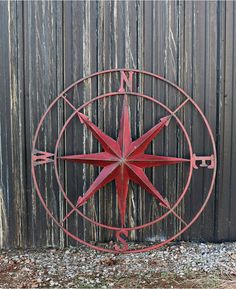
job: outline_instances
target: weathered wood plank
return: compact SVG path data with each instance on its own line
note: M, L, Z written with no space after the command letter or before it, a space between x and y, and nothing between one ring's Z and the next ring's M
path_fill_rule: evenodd
M236 239L235 189L235 114L235 83L236 7L235 2L211 1L138 1L130 1L0 2L0 23L1 27L0 44L0 134L0 247L17 247L78 245L77 243L64 235L46 214L33 188L30 169L32 138L40 118L50 103L60 91L76 80L95 71L118 67L139 68L157 73L178 84L194 99L207 116L216 140L219 163L215 191L205 211L194 226L179 239L218 241ZM95 178L99 170L91 167L60 162L59 168L65 189L72 202L76 203L79 194L83 194ZM126 222L130 225L145 223L164 211L149 194L132 185L129 192ZM117 137L122 100L117 97L100 102L83 110L100 128L113 137ZM119 216L114 182L97 193L84 209L85 214L103 223L113 224L113 218ZM160 191L173 203L187 175L183 166L146 170L149 177ZM196 213L209 188L210 171L198 170L182 205L177 208L187 221ZM53 167L49 165L45 172L37 167L37 174L41 175L43 194L55 217L61 220L71 208L65 202L54 177ZM74 118L63 137L66 147L64 154L99 150L99 144L87 129ZM131 99L132 133L137 138L166 112L147 101ZM211 144L203 125L190 105L187 105L177 114L186 126L194 147L194 152L198 154L211 152ZM62 100L48 118L47 124L40 133L41 140L37 144L39 149L53 150L60 128L73 111ZM185 139L173 123L148 149L149 153L180 156L187 151ZM98 94L117 88L120 77L118 73L114 82L109 75L104 79L99 78L76 89L67 96L76 108ZM180 95L173 90L147 77L135 78L134 86L139 85L138 90L154 97L172 108L178 104ZM98 229L73 213L66 223L68 229L83 239L96 241L113 239L114 234L102 229ZM173 215L160 224L130 235L133 240L150 240L151 235L157 240L169 237L183 226ZM166 236L160 236L163 228L167 228ZM75 138L82 135L82 143ZM43 190L45 182L48 188ZM177 178L177 183L170 181Z
M184 71L183 76L183 88L191 97L193 94L193 65L192 61L193 47L193 0L188 2L184 2L184 56L183 71ZM184 218L188 223L191 219L191 197L192 189L191 184L184 200L184 205L183 203L184 211ZM188 103L182 112L184 113L183 118L183 124L187 126L188 124L188 131L189 137L191 138L192 127L191 112ZM191 227L188 231L183 234L182 238L186 240L190 239L191 231ZM184 172L184 178L188 177L187 176L188 172ZM185 145L185 150L187 150L187 145Z
M2 26L4 30L1 45L2 61L3 67L1 67L3 83L3 102L1 101L2 110L1 115L3 118L1 122L4 126L1 128L2 148L3 148L1 161L3 174L7 170L4 180L1 183L1 213L2 219L1 223L6 235L3 239L7 240L6 246L26 247L26 232L27 228L26 215L25 177L25 147L24 112L24 84L23 49L22 3L12 2L7 3L1 3L2 9L4 16ZM7 220L5 220L5 214L7 214ZM6 229L8 224L9 230ZM18 19L17 23L14 19Z
M229 235L229 241L233 241L235 240L236 232L236 217L234 205L236 202L236 196L234 186L235 185L236 173L236 130L234 126L236 122L236 103L235 99L236 83L236 55L234 50L236 43L236 13L235 15L236 8L236 4L234 1L233 4L233 8L232 6L233 14L233 23L230 29L232 29L232 34L233 40L232 51L234 52L232 60L233 72L231 82L232 80L232 105L231 103L232 111L232 115L231 121L230 119L232 125L231 140L231 153L230 184L230 189L231 193L230 200L230 213L229 220L230 218Z
M8 144L10 140L9 116L6 121L6 112L9 111L10 104L9 91L9 84L10 80L9 73L9 44L8 21L8 6L7 2L1 2L0 5L2 13L0 20L2 31L0 42L0 83L3 95L1 96L0 117L1 122L0 123L0 183L0 247L8 247L8 243L10 246L14 245L10 242L9 233L9 229L8 229L10 220L9 219L9 190L11 190L11 186L12 180L9 180L9 172L11 164L9 155L8 151Z
M216 126L217 104L216 98L217 80L217 36L217 2L213 1L206 3L205 9L206 13L205 18L206 18L205 27L205 61L205 78L204 105L204 113L208 120L212 130L215 139L216 136ZM215 190L213 190L212 196L210 199L206 209L203 213L201 218L202 226L202 231L201 233L203 241L204 240L214 241L215 210L215 196L214 194ZM207 131L205 131L204 144L204 149L206 154L212 154L212 147L210 139ZM203 184L203 198L205 198L209 188L209 181L211 177L211 171L207 170L204 176L206 178Z
M234 67L232 64L232 59L234 59L234 50L233 48L235 35L234 34L234 16L235 8L233 2L225 2L225 19L224 52L225 57L224 66L224 79L223 77L224 84L222 94L220 96L221 104L220 102L219 114L221 115L220 130L221 137L220 150L219 149L220 155L219 161L220 161L221 176L219 176L219 185L217 203L218 207L217 208L218 212L217 219L217 235L219 240L230 240L231 216L231 194L234 194L232 190L232 164L233 150L232 146L233 144L232 133L234 129L233 126L233 120L234 114L233 110L234 104L233 100L234 96Z
M217 32L218 36L217 43L217 89L216 93L217 101L216 126L216 144L218 161L217 165L218 167L216 180L215 209L216 214L215 217L215 231L214 235L216 240L221 240L221 233L222 227L221 218L223 211L221 205L221 201L224 193L222 189L224 175L222 172L224 164L223 158L224 144L224 137L223 133L224 127L224 91L225 87L224 83L225 75L225 44L226 39L225 39L226 9L226 3L222 1L223 2L218 2L217 9L218 7L218 15L217 19L218 27Z
M62 90L62 75L60 74L62 62L62 44L60 34L62 28L61 23L61 2L24 2L24 53L25 77L24 81L26 134L26 148L27 156L26 160L27 170L27 199L28 221L28 242L30 246L53 246L59 244L59 229L46 214L41 204L32 185L30 168L31 164L31 154L32 140L35 130L40 118L56 95ZM44 196L56 218L60 218L60 213L58 209L58 187L56 183L52 166L49 163L46 174L42 173L39 168L38 172L42 177L42 189ZM53 114L47 118L47 125L40 132L41 139L37 144L39 149L53 152L58 133L59 114L60 108L58 107L53 110ZM45 181L48 185L46 189L43 186ZM50 135L55 140L50 139Z

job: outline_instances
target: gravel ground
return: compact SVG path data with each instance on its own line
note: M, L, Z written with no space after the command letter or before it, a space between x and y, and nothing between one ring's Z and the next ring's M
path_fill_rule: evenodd
M0 251L0 288L47 288L51 287L58 288L151 288L219 288L229 289L236 288L236 243L209 244L195 243L182 243L170 244L163 248L145 253L122 255L117 255L98 252L82 246L78 248L56 249L26 250L18 250Z

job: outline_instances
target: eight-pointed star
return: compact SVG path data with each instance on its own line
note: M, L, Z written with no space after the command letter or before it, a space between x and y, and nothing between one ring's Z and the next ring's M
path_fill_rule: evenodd
M163 206L170 209L170 205L167 199L163 198L159 191L154 186L145 174L144 169L150 167L155 167L165 165L170 165L190 161L187 159L153 155L143 153L151 142L169 122L170 116L159 119L161 121L136 140L132 141L131 137L129 109L128 105L127 96L125 94L119 132L117 141L115 140L103 132L88 119L88 117L81 113L77 113L81 122L84 123L101 145L104 151L98 153L74 155L70 155L59 157L64 160L82 163L86 163L91 165L103 167L98 176L83 196L78 198L76 207L82 206L90 198L101 188L111 181L115 180L118 197L118 203L122 228L124 227L129 180L133 181L155 197L160 203ZM74 210L74 209L65 217L67 218Z

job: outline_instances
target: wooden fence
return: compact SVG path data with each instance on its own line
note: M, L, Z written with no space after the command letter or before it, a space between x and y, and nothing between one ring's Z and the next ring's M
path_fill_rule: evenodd
M236 102L234 97L236 82L236 56L235 52L236 42L236 3L232 1L162 1L72 1L24 2L16 1L0 2L0 182L0 247L27 247L75 244L73 240L68 240L52 221L46 216L33 187L31 173L31 155L32 139L41 116L51 102L63 89L76 80L91 73L105 69L122 67L142 69L159 74L179 85L198 103L208 119L215 137L218 155L218 166L217 179L213 194L203 214L191 229L181 237L182 239L208 241L236 241L236 160ZM195 198L201 199L206 192L207 185L201 176L199 184L195 182L191 188ZM204 151L204 141L198 140L201 130L201 125L197 125L195 130L192 134L199 151ZM101 234L93 233L93 228L83 228L83 238L102 239ZM54 188L54 183L48 178L50 194L56 196L58 189ZM148 240L150 232L145 233L133 237L138 240ZM60 200L55 197L55 209L59 214L62 209ZM146 200L146 207L142 208L142 215L149 213L150 205ZM186 206L193 210L196 204L193 197ZM105 208L104 198L100 197L100 211ZM80 99L81 103L90 98L89 94ZM72 230L76 223L74 219L68 226ZM129 212L133 214L131 206L132 200L129 200ZM59 128L58 117L54 124ZM168 146L176 145L173 140ZM148 111L146 111L146 121L148 122ZM194 115L189 120L194 121Z

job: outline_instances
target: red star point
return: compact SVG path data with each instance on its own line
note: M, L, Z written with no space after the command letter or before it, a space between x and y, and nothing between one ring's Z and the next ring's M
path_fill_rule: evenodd
M146 154L145 151L151 142L162 130L170 122L170 116L162 118L160 120L157 124L136 140L132 141L130 127L130 122L129 109L127 95L125 95L124 100L119 132L117 141L115 140L103 132L95 125L82 113L78 113L81 123L85 124L99 142L104 150L103 152L89 154L71 155L60 157L60 159L102 167L102 170L86 192L83 197L79 197L77 202L76 207L82 206L100 189L110 182L115 180L121 222L121 226L124 228L129 181L132 181L140 186L156 198L163 207L170 209L170 205L169 203L154 186L145 174L144 169L150 167L155 167L167 165L171 165L190 161L187 159ZM64 219L65 219L75 210L73 209Z

